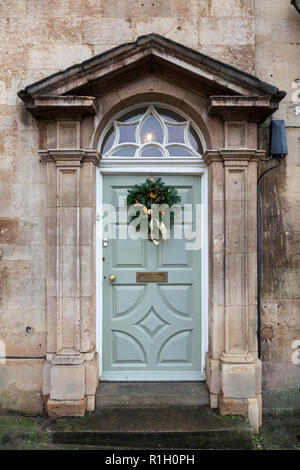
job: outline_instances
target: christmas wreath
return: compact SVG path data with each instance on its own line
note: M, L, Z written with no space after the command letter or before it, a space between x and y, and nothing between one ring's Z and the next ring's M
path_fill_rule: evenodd
M167 209L175 205L180 202L181 198L175 188L170 186L166 186L160 177L154 178L151 176L143 183L135 185L132 189L128 190L127 205L129 207L134 205L136 209L140 209L140 214L148 218L148 229L149 239L157 245L159 242L154 239L154 233L155 227L160 232L164 241L167 239L167 228L163 220ZM174 222L174 211L170 211L169 216L170 227ZM153 205L158 205L158 211L153 211ZM138 223L135 230L140 231L140 226ZM134 215L131 219L135 219Z

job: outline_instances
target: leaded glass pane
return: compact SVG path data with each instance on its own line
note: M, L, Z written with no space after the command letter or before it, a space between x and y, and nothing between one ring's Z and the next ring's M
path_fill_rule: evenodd
M102 144L101 153L102 155L108 152L112 146L114 142L115 138L115 133L114 128L112 125L107 132L105 136Z
M144 157L163 157L163 153L162 152L159 148L152 146L144 148L142 152L141 151L141 156Z
M136 130L137 126L135 125L118 125L119 129L119 143L130 142L136 142Z
M179 146L168 146L168 151L170 156L178 157L182 157L187 156L192 157L193 155L191 152L186 149Z
M141 127L141 141L143 144L149 142L155 142L162 143L163 141L163 130L161 125L157 118L151 114L146 118Z
M184 133L185 129L186 126L173 126L169 125L167 126L168 132L168 143L185 143L185 137Z
M115 156L134 157L136 150L136 148L135 147L125 146L121 148L113 153L112 156Z
M203 147L200 139L198 134L192 125L190 125L189 128L189 138L191 146L200 154L204 153L203 152Z

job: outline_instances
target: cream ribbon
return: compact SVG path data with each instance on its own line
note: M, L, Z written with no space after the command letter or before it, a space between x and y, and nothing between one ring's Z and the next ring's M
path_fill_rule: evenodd
M159 241L155 240L154 237L154 224L155 222L162 235L163 241L166 241L167 239L168 233L166 225L161 221L160 221L156 218L151 218L150 223L149 221L150 231L150 236L151 240L156 246L159 245Z

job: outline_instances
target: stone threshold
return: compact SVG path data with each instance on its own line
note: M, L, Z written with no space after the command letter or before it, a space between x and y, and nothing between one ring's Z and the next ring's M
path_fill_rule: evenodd
M110 407L141 407L145 406L150 407L177 406L209 406L209 394L205 382L100 382L96 394L96 408L99 409Z

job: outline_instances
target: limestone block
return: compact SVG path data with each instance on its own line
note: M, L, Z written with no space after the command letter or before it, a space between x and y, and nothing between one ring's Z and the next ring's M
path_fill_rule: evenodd
M247 145L248 129L247 122L243 121L225 121L225 148L246 148L249 146Z
M28 67L33 70L36 69L41 69L41 63L43 64L44 72L46 76L45 69L52 70L64 69L69 66L82 62L84 60L89 59L92 55L91 49L86 45L73 44L69 45L52 45L44 45L38 44L35 46L31 46L28 52Z
M239 18L239 22L232 16L225 18L218 18L214 17L208 18L199 18L199 42L202 44L208 44L237 45L246 45L254 42L254 28L253 19L251 16L243 18Z
M86 406L86 410L89 412L93 412L95 409L95 395L91 395L86 397L87 401Z
M47 287L47 297L51 296L54 297L56 296L58 292L56 280L57 272L57 249L56 245L48 245L46 250L47 254L47 281L46 279Z
M28 308L37 309L37 310L45 308L45 279L31 279L9 280L8 278L8 294L9 298L8 307L9 309Z
M94 247L90 245L87 246L83 245L80 248L81 255L80 260L81 258L81 295L84 297L89 297L95 295L95 258Z
M55 400L49 399L47 402L47 411L50 419L56 419L65 416L83 417L85 414L87 406L87 401L85 396L82 400Z
M248 273L248 301L249 305L256 305L257 295L257 256L256 252L252 253L248 253L247 261Z
M300 369L299 364L286 363L282 362L281 363L269 362L263 362L262 365L262 386L263 390L281 390L300 389ZM292 355L293 350L290 348L290 352Z
M80 210L80 244L83 245L93 245L94 241L95 225L96 212L94 208L90 207L81 207Z
M81 168L80 179L80 207L95 207L96 205L95 195L96 191L93 191L92 188L95 188L96 180L96 168L94 163L88 162L84 162ZM86 188L91 188L88 192Z
M97 386L98 388L99 379L98 374L99 376L98 363L98 356L96 352L94 359L91 361L86 362L85 367L86 367L85 374L85 394L88 396L94 396L96 392Z
M257 401L259 409L259 427L263 426L262 425L262 412L263 414L262 405L262 393L257 393L256 396Z
M51 400L82 400L85 394L85 368L83 363L79 365L52 365L51 372L51 391L50 396Z
M210 345L210 357L214 359L218 359L225 346L225 336L224 332L225 324L225 310L224 306L220 305L210 305L210 323L209 327Z
M224 398L239 398L237 399L251 398L255 397L255 367L254 363L246 364L241 364L221 363L221 392Z
M262 386L262 364L261 360L256 360L255 363L255 380L256 394L261 394Z
M50 207L52 208L47 207L46 211L47 217L47 243L48 247L56 246L57 242L57 208L55 207Z
M58 210L58 219L60 219L60 225L61 233L58 242L58 244L66 245L71 246L77 244L78 232L78 226L77 228L78 220L78 213L79 211L77 207L60 207L56 210Z
M225 248L224 229L224 202L221 200L212 200L211 205L212 214L210 215L211 219L210 229L211 233L211 250L215 253L224 253Z
M89 18L84 21L81 28L82 35L83 39L83 43L96 44L111 44L113 37L113 42L117 44L121 44L128 41L132 41L133 37L132 36L131 23L124 18L114 19L116 18Z
M140 77L125 84L118 88L118 92L119 98L124 102L126 99L126 105L128 106L136 104L137 96L140 95L147 96L147 93L149 93L148 99L153 100L155 96L155 93L164 95L168 95L168 99L170 103L176 105L176 101L171 97L176 97L177 100L184 100L186 96L186 90L183 88L174 84L174 83L171 84L167 81L163 80L159 77L155 76L151 74L145 77L141 78ZM179 104L183 107L183 102ZM159 97L157 101L160 101ZM121 104L124 106L124 103Z
M80 122L71 120L62 120L57 122L58 148L80 148Z
M93 351L95 347L96 337L96 314L95 307L96 309L95 300L95 295L88 297L80 297L80 305L81 317L80 328L81 348L81 352L88 352Z
M42 371L44 360L38 359L6 359L6 364L0 364L0 411L6 411L11 410L20 412L29 415L41 415L43 412L42 389Z
M210 402L210 408L217 409L219 405L219 396L214 394L210 394L209 396Z
M133 27L136 32L136 37L147 34L153 33L157 33L175 41L180 42L190 47L197 49L198 45L198 35L194 33L198 28L198 18L184 18L180 19L174 18L152 17L147 18L135 18L132 23Z
M0 4L0 17L4 16L7 17L19 17L25 15L26 15L26 0L2 0Z
M230 399L222 397L219 397L219 411L221 415L221 416L232 415L240 415L246 417L248 417L248 400L246 399Z
M250 15L252 16L254 12L253 0L242 0L244 1L236 0L228 0L224 3L217 0L211 0L210 5L210 16L215 17L233 17L235 16L239 18Z
M42 166L46 166L47 184L47 196L46 201L47 207L56 209L57 205L57 170L56 166L54 162L48 162L47 165L40 165Z
M43 367L42 389L43 395L48 396L50 395L51 385L50 375L51 369L51 364L52 363L45 361Z
M248 347L248 334L247 321L248 309L246 305L234 305L229 307L225 307L226 329L226 339L225 339L227 351L235 353L242 353L247 351ZM234 289L234 283L232 282L229 289L229 287L226 288L232 293ZM236 297L238 297L242 294L238 293ZM242 304L246 302L246 298L245 301L240 303ZM233 294L231 298L234 298Z
M208 359L207 369L205 369L209 371L208 377L209 375L209 379L207 382L208 387L210 392L210 394L218 394L220 391L220 361L212 359Z
M159 17L163 18L174 17L198 17L198 4L197 0L155 0L157 1L149 0L145 0L142 2L138 2L134 0L103 0L103 16L109 18L138 18Z
M245 45L223 45L222 43L218 44L203 44L199 47L199 51L216 59L238 68L247 72L254 74L255 72L254 67L256 50L252 41L252 43Z
M224 168L222 162L212 162L209 167L209 171L211 180L211 199L214 201L224 201Z
M103 2L98 0L69 0L69 14L71 15L78 16L81 18L90 16L93 17L99 16L103 16Z
M58 0L53 0L51 9L49 9L49 4L48 0L31 0L28 2L27 0L27 13L29 17L43 17L47 16L54 17L66 16L68 14L69 10L68 11L69 4Z
M248 401L248 418L255 434L259 432L260 422L260 411L259 404L257 398L249 398Z
M0 337L6 344L6 355L12 357L41 357L45 355L46 351L46 325L45 310L34 309L26 308L10 309L6 308L0 316ZM0 283L3 281L0 278Z

